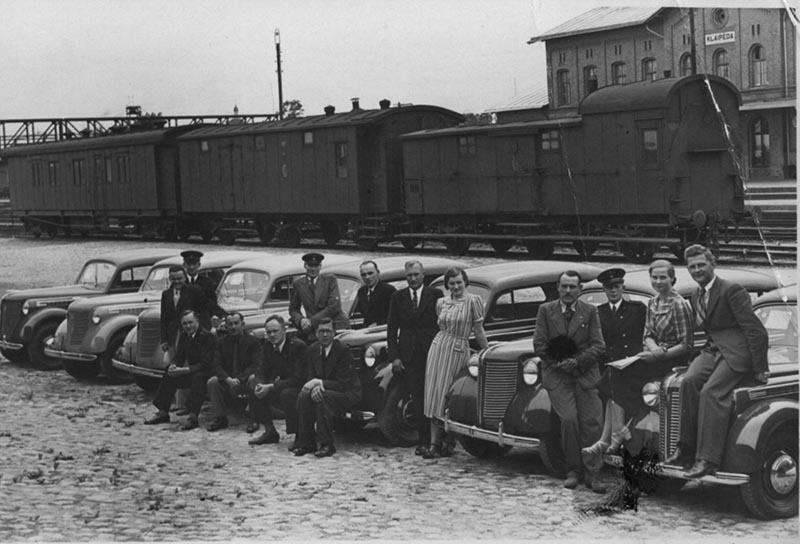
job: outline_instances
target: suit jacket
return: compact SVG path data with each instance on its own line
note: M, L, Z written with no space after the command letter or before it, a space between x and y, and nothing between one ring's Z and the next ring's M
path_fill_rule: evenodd
M364 321L364 325L376 324L381 325L386 323L392 294L396 291L395 287L380 280L373 290L371 300L367 296L368 288L365 284L358 289L356 301L354 305L355 310L363 316Z
M559 299L541 304L538 311L533 341L534 351L542 360L542 382L546 389L552 389L558 386L563 380L571 375L555 368L556 361L546 354L547 341L560 335L568 336L575 342L578 351L575 356L579 368L577 382L584 389L594 388L599 378L598 362L604 357L605 347L597 309L592 305L579 300L575 304L575 312L568 326L561 311L561 305Z
M334 340L328 357L324 357L322 345L318 342L311 344L307 349L305 358L306 366L306 381L313 379L321 379L325 390L344 393L348 401L354 404L360 401L362 391L359 377L355 368L354 359L349 348L338 340Z
M312 288L307 276L302 276L293 282L293 287L289 308L291 319L295 326L300 330L300 321L304 316L301 309L305 312L305 317L311 320L313 326L316 327L320 319L327 317L333 318L336 330L349 329L349 320L342 310L338 284L335 277L327 274L320 274L316 280L316 288Z
M706 312L706 318L702 325L708 337L707 348L716 347L731 367L738 372L748 372L759 373L768 371L767 351L768 347L768 335L765 328L753 311L749 293L741 286L723 279L717 276L710 290ZM700 290L699 288L692 294L691 303L697 317L698 313Z
M280 352L271 343L266 342L263 349L263 356L255 375L255 384L261 384L274 383L274 391L278 393L287 388L300 388L305 384L307 372L305 365L306 344L296 337L291 338L287 337Z
M222 381L229 377L239 379L242 384L246 384L249 377L255 373L263 357L261 341L251 334L246 332L239 335L228 334L221 337L218 342L219 353L217 359L214 374ZM238 349L234 348L238 343Z
M206 330L199 328L193 339L184 332L181 332L175 357L173 363L180 367L188 366L191 374L202 372L212 375L217 365L216 359L218 354L218 349L216 337Z
M202 313L206 314L209 316L214 315L223 318L226 316L227 312L218 305L216 291L217 283L207 276L198 274L196 278L196 283L192 284L201 289L206 303Z
M395 292L391 296L387 326L388 356L389 360L399 358L405 366L413 368L424 369L426 364L428 351L434 338L439 331L438 320L436 309L437 300L444 295L440 290L427 287L423 288L420 294L420 300L416 309L412 306L410 288L406 287Z
M607 360L613 361L634 355L642 351L643 347L643 337L647 308L642 302L622 299L615 315L613 314L609 303L602 304L597 308L606 349Z
M201 289L196 286L190 285L184 285L181 291L181 295L177 307L175 307L172 288L162 291L161 304L161 342L173 343L175 340L180 329L180 317L183 312L190 309L195 311L201 314L201 328L210 329L210 320L208 324L203 323L202 314L205 307L205 300Z

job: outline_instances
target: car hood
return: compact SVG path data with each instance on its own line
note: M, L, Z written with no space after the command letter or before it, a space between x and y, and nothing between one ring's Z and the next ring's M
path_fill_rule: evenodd
M42 298L63 297L82 297L102 294L102 290L94 289L78 284L73 285L61 286L20 290L12 290L8 291L4 298L7 300L25 300Z
M70 310L90 310L102 306L115 306L132 304L153 303L160 303L161 295L161 291L146 291L142 292L138 291L131 293L126 293L110 295L105 295L88 299L81 299L76 301L70 305Z
M343 330L337 335L336 339L340 341L349 347L355 347L370 344L377 341L386 340L387 336L387 327L383 325L373 327L355 330Z
M490 360L508 361L517 360L521 357L533 354L533 341L532 337L529 337L507 342L502 342L491 346L483 353L483 361Z

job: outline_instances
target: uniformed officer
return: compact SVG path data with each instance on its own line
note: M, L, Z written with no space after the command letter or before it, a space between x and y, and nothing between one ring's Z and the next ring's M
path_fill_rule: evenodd
M201 325L206 329L210 330L217 327L222 319L226 316L226 312L218 305L216 295L216 289L217 285L212 279L207 276L198 274L201 267L201 259L204 254L196 250L187 250L180 253L183 258L183 265L187 275L186 283L190 285L195 285L200 288L203 293L205 303L205 307L200 310Z
M610 268L599 274L598 279L602 285L608 301L598 307L599 317L606 348L607 360L614 361L638 354L642 351L643 334L646 316L646 307L642 302L626 300L624 296L624 282L625 270L621 268ZM599 369L601 374L606 363L602 363Z

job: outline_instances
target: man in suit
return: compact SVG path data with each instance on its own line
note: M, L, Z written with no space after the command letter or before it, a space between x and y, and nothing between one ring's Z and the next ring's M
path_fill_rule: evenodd
M226 317L226 312L218 305L216 293L217 284L212 279L207 276L199 274L203 253L196 250L187 250L180 253L184 260L183 265L187 273L186 284L198 286L203 294L205 305L200 311L201 326L209 330L218 326L222 318Z
M430 422L424 415L424 392L427 356L432 342L439 330L436 309L436 301L444 295L440 290L423 287L424 281L424 271L422 263L416 260L405 263L405 273L408 286L393 293L390 300L387 325L388 358L391 362L393 373L401 379L406 391L411 397L418 428L419 441L414 454L422 455L430 441Z
M298 428L293 455L300 456L314 452L316 457L328 457L335 453L333 430L333 417L357 404L361 398L361 385L354 364L354 359L348 347L334 338L336 332L332 318L321 318L318 323L316 333L318 340L306 350L305 363L307 373L305 382L297 398Z
M163 290L161 300L161 347L164 352L174 350L177 337L181 327L181 316L188 310L193 310L199 316L205 305L202 292L198 287L186 285L186 272L179 264L169 268L170 289Z
M198 419L200 410L205 397L206 383L216 364L217 348L216 337L200 327L198 314L193 310L185 310L181 317L182 332L179 339L175 358L163 374L153 402L158 411L155 416L145 421L147 425L166 423L170 422L169 409L174 394L178 388L189 388L187 403L189 414L187 420L180 426L180 430L190 430L198 427Z
M297 397L306 380L305 356L307 345L297 338L286 338L286 321L279 315L272 315L265 321L265 327L267 342L264 348L262 358L249 389L249 401L251 414L255 421L265 427L264 433L248 442L252 445L279 443L280 437L274 426L271 405L278 405L285 414L286 434L293 434L297 433ZM289 451L296 449L293 443Z
M318 253L309 253L302 256L306 274L293 282L291 299L289 309L291 320L298 330L298 335L305 340L311 339L314 331L320 320L327 317L333 319L336 327L340 329L349 329L349 320L342 310L338 284L335 277L327 274L321 274L321 264L324 256Z
M549 395L552 407L560 420L561 444L565 456L567 475L564 487L574 489L579 484L582 476L587 487L599 493L605 492L605 488L597 479L596 471L589 468L584 469L581 459L581 448L593 444L600 436L602 428L602 406L596 387L599 378L598 363L604 356L605 347L597 309L593 306L577 299L581 290L581 278L578 272L567 270L560 275L557 281L559 300L544 303L539 307L533 342L534 352L541 358L542 382Z
M228 400L235 398L246 392L246 386L251 377L255 372L262 358L262 349L261 342L254 336L244 330L244 318L240 312L232 312L227 315L226 320L225 334L219 339L219 355L216 359L216 364L213 370L213 374L208 380L206 386L211 403L211 412L212 422L206 427L210 433L227 427L228 423L226 414Z
M606 350L606 360L614 361L638 354L643 350L643 337L647 308L642 302L625 300L623 296L625 270L620 268L611 268L599 273L598 280L602 285L608 301L597 308ZM604 361L601 361L599 367L601 374L604 367Z
M691 467L685 475L689 478L698 478L715 473L721 462L727 436L732 404L732 392L744 379L753 378L758 382L766 382L768 339L766 329L754 313L749 295L743 287L715 275L715 258L711 251L698 243L685 249L684 256L688 270L699 286L691 300L697 325L704 327L708 341L699 354L691 363L680 386L681 410L680 435L676 451L663 462L667 464Z
M358 290L354 307L356 312L363 316L363 323L365 327L386 324L391 296L396 290L393 286L380 280L380 272L377 265L374 261L368 260L362 263L360 267L360 275L364 283Z

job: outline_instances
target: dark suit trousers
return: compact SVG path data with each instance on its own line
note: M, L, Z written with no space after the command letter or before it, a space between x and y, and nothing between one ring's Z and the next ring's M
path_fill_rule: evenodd
M189 389L188 399L186 401L186 408L193 414L198 415L205 399L206 391L206 383L208 379L208 375L203 372L198 372L186 376L182 376L175 378L168 376L165 370L159 385L153 403L158 410L168 412L176 391L179 389Z
M418 444L426 446L430 444L430 420L424 416L425 368L411 367L407 363L402 375L402 379L405 389L411 396L414 413L414 417L417 424L419 439Z
M553 409L560 419L561 429L561 445L565 456L567 472L583 473L580 448L594 444L600 437L603 424L602 412L603 408L596 388L583 389L572 376L564 376L560 383L553 389L547 389Z
M298 430L295 442L297 446L316 450L317 442L321 445L333 445L334 441L333 428L333 417L337 414L343 412L352 407L353 403L347 398L346 394L338 391L331 391L325 390L323 394L323 400L318 403L312 399L309 392L300 392L297 399Z
M272 406L276 406L283 410L285 415L286 433L291 434L297 433L298 422L297 409L297 399L300 389L298 388L286 388L282 390L277 394L271 391L264 397L260 399L255 396L251 386L248 390L248 395L251 417L257 422L262 424L268 429L274 427L273 422Z
M233 390L225 381L220 381L217 376L212 376L207 381L206 386L211 405L211 409L210 414L213 419L225 419L227 412L227 408L229 401L238 398L238 395L245 392L245 383Z
M732 406L732 392L748 374L734 371L724 359L719 351L704 349L692 362L680 386L682 423L681 424L680 443L687 453L694 453L697 460L704 460L720 466L727 436Z

